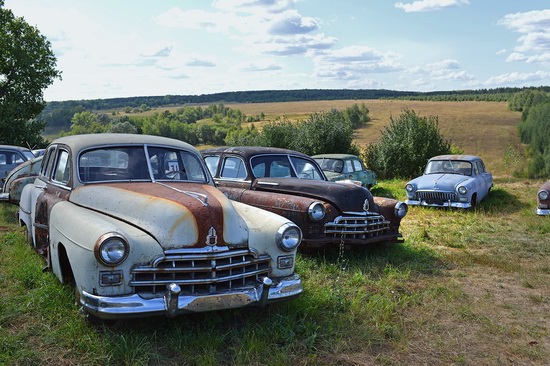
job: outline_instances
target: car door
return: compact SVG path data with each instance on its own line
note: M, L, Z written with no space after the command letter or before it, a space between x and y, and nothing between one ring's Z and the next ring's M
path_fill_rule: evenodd
M49 246L49 217L52 207L58 202L67 200L71 190L69 184L72 178L70 164L71 161L68 149L61 147L55 147L48 151L47 161L45 166L43 166L42 175L35 181L33 191L31 195L31 213L33 229L33 240L35 248L39 253L44 253Z
M482 185L483 189L483 197L488 194L488 193L492 186L492 174L486 171L485 168L484 163L480 160L479 160L475 162L476 166L476 170L478 175L478 179L479 179Z

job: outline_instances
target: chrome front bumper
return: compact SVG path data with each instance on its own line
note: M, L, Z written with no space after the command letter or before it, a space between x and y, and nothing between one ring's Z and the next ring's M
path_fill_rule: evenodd
M171 317L187 313L203 312L252 306L263 307L271 303L292 299L304 292L300 276L296 274L274 282L269 278L265 277L262 283L253 289L234 290L229 292L200 295L181 294L179 285L173 283L168 285L163 296L146 298L136 294L124 296L99 296L83 291L80 297L80 301L85 311L102 319L119 319L143 317L158 315L163 315Z
M470 208L472 207L470 203L463 203L451 201L447 201L440 204L436 203L428 203L424 201L407 199L405 203L412 206L418 206L439 207L446 207L461 208L465 209Z
M550 209L545 209L537 208L536 213L539 215L550 215Z

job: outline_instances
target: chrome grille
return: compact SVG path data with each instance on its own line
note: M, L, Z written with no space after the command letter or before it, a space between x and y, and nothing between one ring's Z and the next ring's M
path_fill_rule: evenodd
M432 191L418 191L417 194L419 199L426 202L431 203L436 203L441 204L445 202L452 201L457 201L456 195L454 192Z
M247 250L231 250L220 252L201 252L175 251L171 250L169 254L157 260L150 266L137 266L132 269L130 285L134 287L134 292L139 294L152 293L163 293L167 284L176 283L181 287L182 293L199 294L227 291L236 288L256 286L261 277L268 275L270 271L270 257L266 255L258 256Z
M338 216L333 222L325 223L325 233L327 237L350 239L363 239L370 238L385 234L389 232L390 222L386 220L382 215L374 214L368 214L364 215L354 215Z

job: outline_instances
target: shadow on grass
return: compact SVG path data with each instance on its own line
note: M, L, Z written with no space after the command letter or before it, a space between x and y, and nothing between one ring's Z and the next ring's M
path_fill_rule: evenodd
M448 264L442 261L435 251L431 248L426 246L412 246L406 242L402 244L382 245L374 245L367 247L354 247L345 249L342 256L338 248L327 248L314 252L310 250L306 252L301 253L304 257L314 261L318 267L330 263L346 263L346 269L352 271L360 271L363 273L379 273L385 269L388 265L394 267L420 274L429 274L436 275L443 269L448 268Z
M510 193L506 190L502 188L493 188L486 198L479 203L475 210L484 213L495 213L499 214L506 213L512 213L524 210L524 209L529 208L529 205L518 200L517 197Z

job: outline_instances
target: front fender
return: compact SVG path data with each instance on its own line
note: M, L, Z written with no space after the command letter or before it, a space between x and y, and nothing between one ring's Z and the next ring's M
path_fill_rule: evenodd
M272 259L272 272L273 276L278 277L288 276L294 273L294 267L281 270L277 268L277 259L279 256L292 255L295 257L297 251L288 252L281 250L278 246L276 240L276 232L283 224L291 222L288 219L262 209L238 202L232 201L236 210L246 223L249 231L249 236L248 241L250 249L255 250L260 254L268 254Z
M128 294L132 291L128 284L130 277L130 270L133 265L147 263L164 254L161 246L149 235L140 229L121 221L103 214L73 204L67 201L63 201L56 204L51 210L49 224L50 249L52 270L61 282L70 276L64 263L67 259L78 290L100 295L117 295ZM128 240L129 248L129 254L126 260L117 266L105 266L97 261L94 251L95 246L99 245L98 240L102 235L111 232L118 233ZM120 270L123 278L121 285L111 286L100 286L100 272L106 273Z

